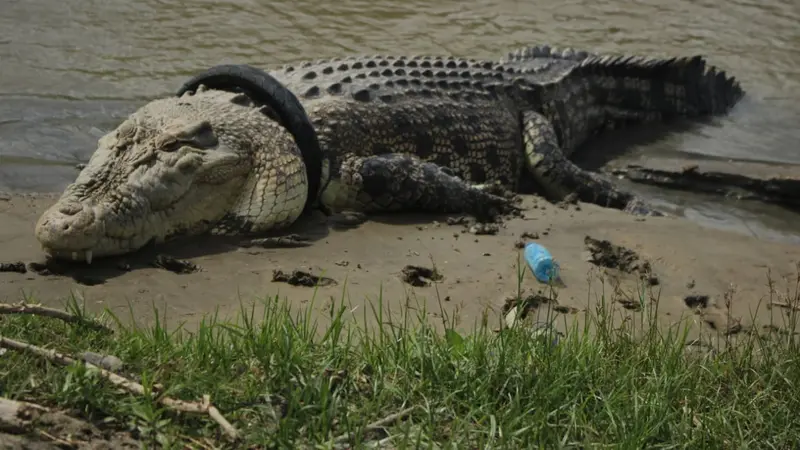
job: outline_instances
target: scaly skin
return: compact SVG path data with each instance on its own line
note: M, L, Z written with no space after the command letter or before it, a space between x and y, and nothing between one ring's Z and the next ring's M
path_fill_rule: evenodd
M652 212L640 199L613 186L609 181L576 167L568 157L591 137L609 126L724 114L744 95L738 84L699 57L668 59L608 56L531 46L511 53L502 61L483 61L446 57L353 57L285 67L270 74L298 97L315 131L322 157L310 150L304 137L279 125L280 108L266 106L254 96L201 87L177 97L156 100L142 107L114 131L100 140L96 153L62 198L40 218L35 232L45 251L56 257L101 256L132 252L150 241L206 232L241 236L286 227L300 216L308 199L333 210L387 211L414 210L467 213L489 218L508 209L509 200L491 194L484 186L497 182L514 191L523 177L530 177L553 200L573 192L583 201L636 212ZM309 178L320 172L319 190L309 192Z
M147 104L133 114L114 131L101 138L97 150L74 182L68 186L59 201L40 217L36 227L36 235L48 253L55 257L68 258L80 257L91 261L92 257L127 253L140 248L152 240L161 241L174 235L192 235L208 231L225 233L225 216L251 218L250 231L290 225L300 215L307 196L304 164L292 137L285 129L253 107L245 96L221 91L202 91L190 97L160 99Z

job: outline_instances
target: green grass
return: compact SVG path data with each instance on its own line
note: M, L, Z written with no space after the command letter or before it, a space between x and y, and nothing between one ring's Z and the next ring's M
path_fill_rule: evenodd
M220 448L334 448L334 437L352 433L339 443L357 449L379 441L387 448L710 448L791 448L800 440L800 361L797 342L784 336L739 335L737 345L723 345L713 352L687 352L686 329L650 326L655 319L654 302L642 300L644 307L633 320L612 322L608 299L592 310L554 346L549 335L533 337L528 327L513 327L494 333L492 324L477 325L473 333L458 333L448 318L444 332L430 324L424 311L413 316L408 309L391 321L376 304L370 320L384 325L367 327L345 319L349 310L342 302L329 308L329 327L317 328L308 311L297 312L275 297L263 302L263 314L244 306L238 319L228 322L210 317L193 330L169 329L160 321L144 327L118 322L114 334L36 316L0 316L0 335L69 353L89 350L118 356L127 364L122 372L148 386L161 383L167 396L194 401L207 394L227 419L241 432L246 444L227 443L218 425L206 416L173 413L158 405L156 397L124 394L81 365L62 367L23 352L8 351L0 357L0 396L59 407L102 426L129 431L147 448L182 448L192 442L208 442ZM384 432L362 432L367 424L414 405L410 415L389 425Z

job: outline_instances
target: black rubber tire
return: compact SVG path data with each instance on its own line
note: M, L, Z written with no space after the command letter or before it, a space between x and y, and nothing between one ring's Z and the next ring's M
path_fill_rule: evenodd
M306 169L308 181L308 196L304 210L309 212L321 186L323 154L314 128L304 108L295 95L276 79L261 69L242 64L215 65L185 82L177 92L178 97L189 91L194 92L201 84L211 89L234 92L238 90L250 97L252 101L268 106L278 114L282 125L291 133L302 154Z

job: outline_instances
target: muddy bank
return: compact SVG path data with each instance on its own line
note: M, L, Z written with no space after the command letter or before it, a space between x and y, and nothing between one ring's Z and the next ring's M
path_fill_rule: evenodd
M51 195L8 196L0 202L2 263L22 263L26 270L0 272L0 302L14 303L27 294L54 307L72 293L83 299L90 310L109 308L129 321L129 302L140 322L148 321L154 305L173 325L181 321L192 323L218 308L222 317L238 314L240 304L278 296L300 307L313 303L323 324L330 302L348 301L350 318L360 321L372 315L369 303L379 301L396 313L403 304L426 310L434 323L457 313L462 327L469 328L488 310L490 323L502 324L505 299L520 288L532 295L544 289L528 272L519 286L521 244L533 239L550 249L561 265L562 283L554 304L540 304L538 314L554 314L561 329L586 308L593 310L602 299L616 296L620 315L637 311L637 292L644 288L658 300L658 311L664 321L673 321L683 316L696 318L698 329L716 333L729 328L730 317L736 317L739 330L785 323L785 308L765 309L765 301L777 302L797 270L795 265L800 259L800 245L767 242L739 234L701 227L680 218L641 218L587 204L555 206L535 197L524 197L525 216L512 219L494 229L447 216L405 215L374 216L361 225L340 228L319 214L288 231L300 245L283 246L283 240L271 240L260 246L222 239L182 240L125 257L95 260L91 266L70 263L48 273L26 269L44 260L32 231L39 214L56 198ZM772 294L767 287L768 270L778 287ZM689 297L707 299L702 302L685 301Z
M772 203L800 213L800 165L783 165L753 162L710 160L692 160L676 158L652 158L620 166L610 165L606 170L612 174L638 183L679 190L720 195L727 198Z

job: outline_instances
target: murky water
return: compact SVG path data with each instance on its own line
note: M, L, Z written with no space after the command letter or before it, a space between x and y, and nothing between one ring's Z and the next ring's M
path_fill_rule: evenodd
M710 0L623 0L600 2L586 0L525 2L517 0L439 1L342 0L335 2L260 0L80 0L1 0L0 5L0 190L60 190L77 175L72 165L87 159L95 149L96 139L141 104L155 97L170 94L189 76L212 65L239 61L260 66L358 53L444 53L483 58L499 57L517 46L545 43L603 51L664 55L701 54L738 77L749 95L731 116L708 126L632 149L649 153L682 152L800 164L800 4L795 0L736 0L724 3ZM770 221L757 221L763 229L792 228L797 218L770 213ZM686 206L686 197L673 203L689 209L686 217L693 217L717 203L700 198Z

